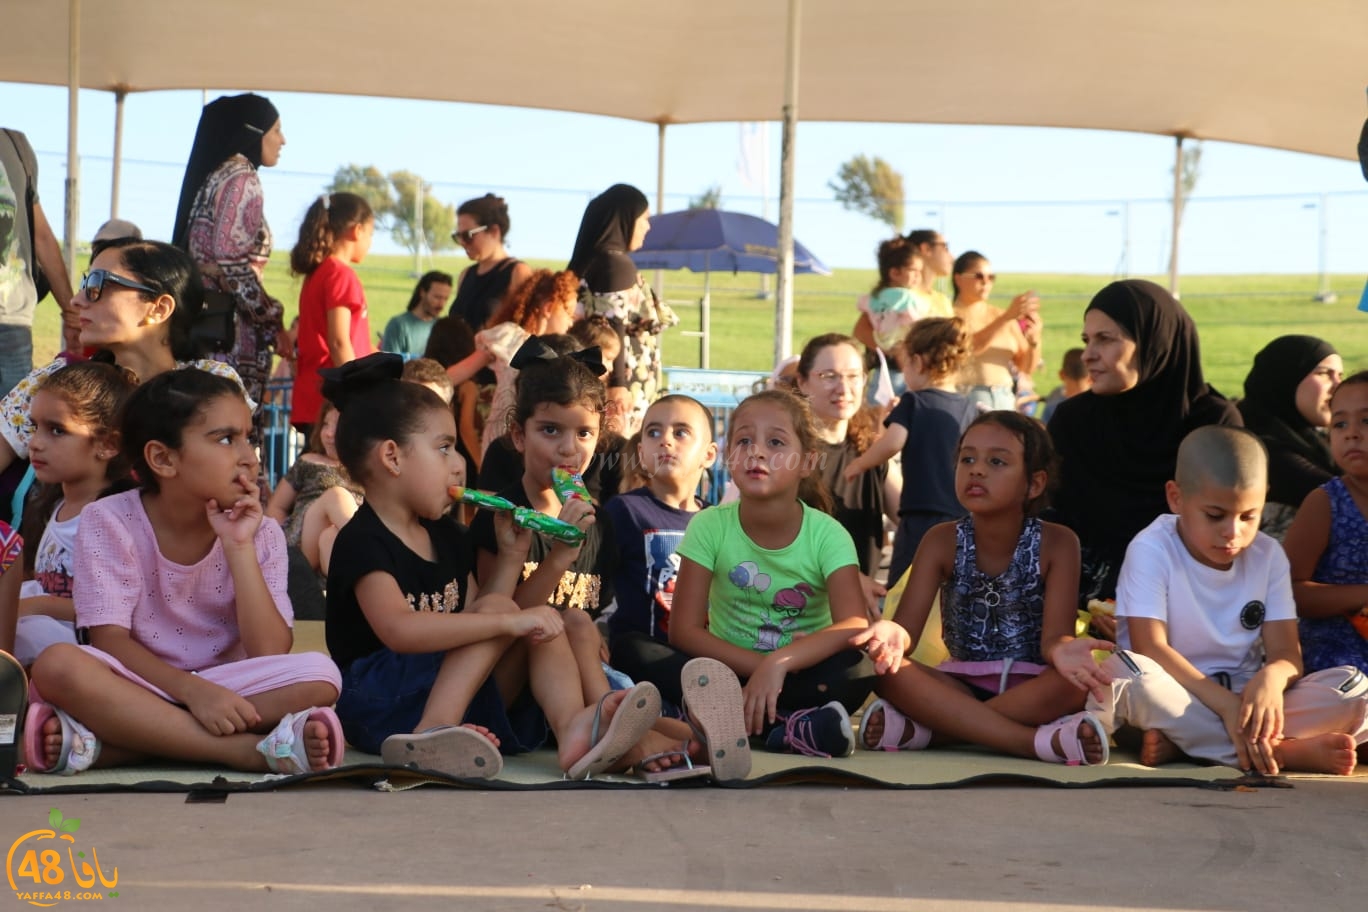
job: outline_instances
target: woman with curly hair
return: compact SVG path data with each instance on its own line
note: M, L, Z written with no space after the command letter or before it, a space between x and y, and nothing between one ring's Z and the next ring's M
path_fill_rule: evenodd
M456 386L473 377L479 382L478 374L486 368L492 369L495 383L481 384L477 408L482 425L480 455L506 430L504 418L513 405L513 387L518 371L509 364L513 355L530 336L564 334L573 322L579 281L572 272L541 269L532 272L528 279L512 291L491 316L485 328L475 335L476 352L446 369Z

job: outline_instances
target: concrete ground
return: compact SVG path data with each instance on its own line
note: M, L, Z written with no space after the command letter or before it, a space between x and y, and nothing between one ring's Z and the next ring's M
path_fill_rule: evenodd
M274 793L230 795L224 803L187 803L185 795L112 794L0 798L0 846L46 824L50 806L81 820L76 847L96 847L102 868L118 867L117 907L144 911L324 908L332 912L382 909L557 910L984 910L1081 909L1244 910L1363 910L1368 879L1368 778L1349 782L1303 781L1294 788L1227 791L1188 788L1062 789L998 786L923 792L799 787L737 791L714 789L557 792L484 792L430 787L386 795L348 784L308 787ZM20 899L3 896L0 908L32 908ZM87 906L66 900L61 909Z

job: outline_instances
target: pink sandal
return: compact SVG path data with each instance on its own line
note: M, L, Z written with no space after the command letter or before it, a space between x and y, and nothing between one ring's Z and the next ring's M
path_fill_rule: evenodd
M883 699L876 699L862 714L857 741L862 749L894 752L923 750L929 746L932 736L930 729L913 721ZM882 711L883 729L878 743L871 747L866 739L866 730L874 711Z
M1106 765L1109 760L1109 735L1098 719L1091 712L1078 712L1038 727L1034 739L1034 747L1038 758L1043 761L1071 765ZM1096 764L1088 762L1083 741L1078 735L1078 727L1086 723L1096 732L1102 749L1102 758ZM1060 745L1065 757L1060 758L1051 744L1056 733L1059 734Z

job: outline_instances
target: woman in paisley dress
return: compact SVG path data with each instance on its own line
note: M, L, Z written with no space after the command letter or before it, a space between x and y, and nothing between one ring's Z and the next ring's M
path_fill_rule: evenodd
M581 316L604 315L622 335L623 345L612 366L609 396L622 406L626 436L637 431L648 405L654 400L661 385L660 334L679 320L674 313L659 299L638 272L628 253L640 248L649 229L649 205L646 197L638 188L618 183L597 196L586 206L568 269L581 279L579 301Z
M221 97L203 109L183 181L172 243L189 253L200 270L206 291L230 295L236 315L236 337L226 359L241 377L252 400L261 401L271 372L273 355L284 332L282 304L263 289L262 273L272 250L272 234L264 218L262 190L257 168L277 165L285 140L277 110L266 98L253 94ZM259 410L254 418L259 440L263 429L264 413Z

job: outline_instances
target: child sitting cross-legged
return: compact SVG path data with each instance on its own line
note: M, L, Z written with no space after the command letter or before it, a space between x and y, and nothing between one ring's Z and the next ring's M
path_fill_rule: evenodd
M88 630L90 646L56 642L36 657L24 736L26 763L34 771L74 773L90 767L124 765L149 757L225 765L235 769L295 774L337 766L343 755L342 730L330 706L338 694L339 674L329 657L316 653L292 654L292 611L286 592L286 545L278 524L265 521L257 484L259 464L251 438L252 416L239 383L192 367L158 374L132 393L123 412L120 440L140 488L94 501L83 509L76 539L73 596L76 627Z
M1092 650L1112 644L1074 636L1080 547L1072 530L1040 520L1054 458L1050 437L1039 422L1012 411L991 411L976 419L960 438L954 469L954 490L968 517L933 527L921 540L895 620L880 620L853 640L867 650L881 676L877 688L881 698L866 710L859 734L862 748L905 751L966 742L1017 756L1049 762L1096 765L1108 760L1108 744L1100 721L1081 710L1090 688L1100 694L1109 680L1093 659ZM902 658L923 637L936 592L940 594L943 635L951 659L932 669Z
M1166 484L1171 514L1158 517L1128 546L1117 589L1118 650L1102 667L1114 677L1110 688L1088 705L1110 731L1126 726L1142 731L1141 763L1157 765L1186 756L1272 775L1284 770L1349 775L1368 740L1368 677L1356 668L1341 665L1304 676L1288 560L1276 541L1258 530L1267 487L1267 454L1258 438L1246 430L1209 426L1190 432L1179 448L1175 478Z
M476 547L469 530L448 515L454 501L450 488L463 480L464 462L456 450L456 425L450 409L435 393L417 384L400 381L401 357L377 353L326 373L326 395L340 406L337 452L353 478L365 485L366 500L338 535L329 576L326 630L329 649L342 669L343 685L337 711L349 741L392 764L415 766L465 778L492 778L502 769L501 755L536 749L554 732L561 767L574 778L630 765L629 755L659 718L659 693L648 683L620 693L595 695L596 704L586 706L575 656L560 613L542 602L514 603L513 596L531 548L531 533L515 529L505 513L494 518L479 592L475 590ZM580 503L578 515L562 517L586 527L586 506Z

